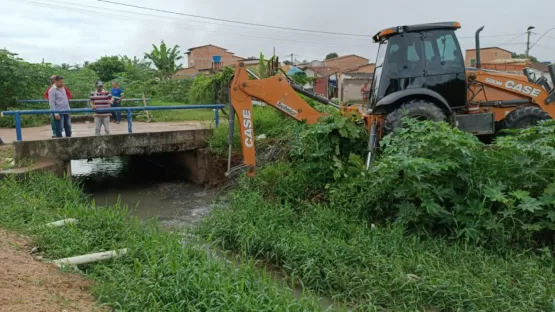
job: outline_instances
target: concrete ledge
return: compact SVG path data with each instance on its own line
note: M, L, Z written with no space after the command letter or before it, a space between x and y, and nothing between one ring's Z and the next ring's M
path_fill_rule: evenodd
M132 155L140 154L145 155L156 153L179 152L189 151L207 147L207 140L213 133L213 129L196 129L194 130L186 130L162 132L123 134L104 136L79 137L52 139L47 140L14 142L15 156L14 158L16 163L27 158L35 161L46 160L58 162L65 162L74 159L84 159L102 157Z
M0 171L0 179L2 179L10 176L14 176L18 179L23 179L27 173L34 172L45 172L49 171L54 173L59 174L63 173L63 169L57 164L53 162L46 161L42 161L36 163L31 166L18 168L8 169Z

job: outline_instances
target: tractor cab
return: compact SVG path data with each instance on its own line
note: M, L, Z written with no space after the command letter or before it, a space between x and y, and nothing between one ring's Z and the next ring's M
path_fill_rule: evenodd
M375 113L382 113L389 110L398 103L403 103L405 98L407 99L418 97L437 104L449 111L453 108L466 106L466 95L467 91L464 60L460 46L454 31L461 26L456 22L437 23L395 27L382 30L373 37L374 43L379 43L379 47L368 107Z

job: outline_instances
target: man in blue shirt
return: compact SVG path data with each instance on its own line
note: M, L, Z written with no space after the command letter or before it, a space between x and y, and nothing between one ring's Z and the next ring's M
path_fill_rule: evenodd
M124 96L124 93L120 87L118 82L113 82L112 85L111 93L113 101L112 106L113 107L121 107L121 103ZM116 124L119 124L121 120L121 112L112 112L112 116ZM130 118L130 116L127 117Z

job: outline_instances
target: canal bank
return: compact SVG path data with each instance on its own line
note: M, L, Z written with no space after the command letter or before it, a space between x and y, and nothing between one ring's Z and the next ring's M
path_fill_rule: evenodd
M214 259L201 244L183 244L183 234L179 232L162 230L158 222L140 222L135 218L130 218L126 211L116 206L92 209L90 203L83 199L83 193L66 179L58 178L51 174L34 174L21 181L10 179L0 180L0 227L32 236L34 246L43 252L43 259L57 259L109 250L128 249L127 254L118 261L105 261L79 266L84 275L95 281L92 291L99 303L109 305L113 310L138 311L180 311L193 310L216 311L281 311L284 306L290 311L317 311L321 310L314 297L306 295L301 299L297 299L288 291L279 286L250 261L235 267L223 259ZM77 219L77 223L61 227L45 227L44 224L67 218Z
M151 158L123 157L108 157L110 158L72 161L72 176L73 182L81 186L89 201L96 207L128 206L129 214L144 221L154 218L167 230L185 231L186 227L195 227L216 206L222 192L217 188L208 187L194 184L176 175L174 171L164 169L161 165ZM213 248L189 234L184 234L183 243L187 245L198 245L206 250L207 254L215 260L231 264L236 270L245 265L251 265L250 261L240 255ZM276 267L258 261L254 266L266 275L285 291L289 291L298 300L302 300L307 295L300 284L288 285L286 276ZM339 305L330 298L319 297L317 301L321 310L349 310L344 306Z

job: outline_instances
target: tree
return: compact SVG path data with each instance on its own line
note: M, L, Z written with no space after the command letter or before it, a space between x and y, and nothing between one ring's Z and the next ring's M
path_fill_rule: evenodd
M127 56L121 56L120 54L120 58L123 63L125 67L125 72L128 78L136 80L148 80L149 75L151 78L154 71L151 67L152 63L143 58L144 59L139 59L135 56L131 58Z
M256 60L257 58L253 56L251 56L246 59L248 60Z
M335 52L334 52L327 54L325 58L325 60L328 60L333 58L337 58L338 56L339 55Z
M132 59L126 55L124 56L119 55L121 60L124 64L127 69L131 68L131 67L135 68L148 69L151 67L152 63L147 61L145 58L141 59L138 59L135 55Z
M179 46L177 45L168 50L166 44L162 41L159 48L153 44L153 51L150 53L145 53L145 58L150 60L155 67L166 76L169 76L175 73L183 66L176 63L183 58L180 54Z
M526 55L524 54L518 54L513 52L511 57L513 58L524 59L526 58ZM533 56L529 55L528 58L530 61L535 62L539 62L537 58Z
M288 60L284 60L283 63L285 65L293 65L293 63L292 62Z
M16 53L12 53L4 49L0 49L0 87L0 109L4 109L9 106L15 104L18 99L31 99L41 97L44 90L50 81L49 77L53 73L50 64L33 64L23 61Z
M103 56L98 60L90 64L88 67L97 73L101 80L106 82L114 79L119 73L123 73L125 71L125 67L124 63L120 60L119 56Z

